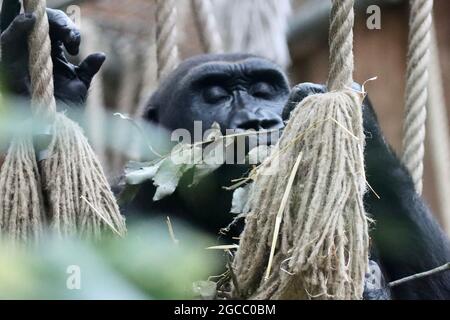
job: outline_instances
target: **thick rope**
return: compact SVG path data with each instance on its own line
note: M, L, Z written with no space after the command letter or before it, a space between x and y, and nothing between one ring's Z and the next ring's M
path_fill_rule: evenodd
M112 192L100 164L78 125L63 114L57 113L53 96L53 74L48 35L49 27L45 12L46 0L40 1L24 1L27 12L36 12L37 20L29 41L31 81L35 81L32 91L34 122L39 124L42 119L47 120L47 124L51 124L51 140L46 150L46 158L40 160L38 169L33 141L35 132L24 132L23 136L15 137L10 146L6 160L0 170L0 221L1 233L20 241L37 240L42 232L44 223L61 236L76 235L99 238L104 230L109 230L123 237L126 230L124 219L121 215ZM43 201L43 192L47 201Z
M410 0L409 37L407 67L406 100L405 107L405 118L403 127L402 160L408 169L411 175L415 185L416 190L420 195L422 192L423 163L424 155L424 147L426 131L426 119L427 113L426 109L428 94L428 73L430 41L431 37L432 17L433 0Z
M361 122L357 117L361 117L362 108L346 109L348 105L360 105L360 99L355 95L344 95L338 92L308 97L292 114L278 149L286 150L270 161L278 161L280 167L275 175L262 175L255 183L254 193L251 198L251 211L246 218L246 230L242 235L234 266L237 275L239 288L235 288L235 297L257 299L361 299L368 252L367 223L362 200L365 188L361 172L364 174L362 146L355 148L355 136L360 142L364 137ZM273 262L273 271L268 279L264 280L262 271L266 270L277 214L286 185L287 178L292 170L295 158L300 153L304 154L295 177L297 181L292 188L282 222L280 236ZM334 119L350 131L354 137L341 128L333 120L317 121L318 115L323 119ZM333 151L324 155L325 148ZM345 108L334 108L337 104ZM352 117L347 112L356 113Z
M49 33L49 25L46 10L46 1L40 0L24 0L24 9L29 13L33 12L36 16L36 24L29 36L28 47L29 45L29 55L30 75L32 87L32 109L35 116L42 117L47 120L52 121L56 112L56 104L54 96L53 71L53 65L51 57L51 43Z
M157 7L156 8L156 29L157 47L158 79L163 78L176 68L179 63L179 57L177 41L177 15L176 0L156 0Z
M141 73L142 77L140 83L140 88L138 100L139 102L138 107L134 115L136 117L141 117L144 111L147 104L149 98L153 92L157 89L158 83L157 74L156 43L156 39L155 28L151 27L149 31L149 39L145 42L139 46L140 50L139 56L140 56L141 63L144 67L144 72Z
M136 100L139 83L140 70L141 66L138 59L138 52L136 52L136 41L131 41L128 39L120 39L121 43L119 51L120 58L122 62L122 73L119 90L119 103L117 111L125 115L132 117L135 113L137 104ZM124 121L117 117L114 122L114 131L112 135L113 142L115 147L111 169L115 176L122 172L124 165L129 159L132 148L130 141L134 128L130 125L128 121Z
M225 52L243 52L258 55L269 59L275 62L285 69L289 67L291 60L287 41L288 19L291 13L291 0L285 0L211 0L220 32L222 36Z
M25 242L29 241L33 242L38 241L41 237L46 220L41 189L41 181L31 138L16 137L12 142L0 172L0 235L6 235L9 239L20 242Z
M355 0L343 0L339 1L333 1L331 16L329 37L330 55L328 81L328 87L330 91L339 90L348 88L352 85L353 79L354 60L353 53L353 36L354 14L353 5Z
M199 33L201 42L204 50L208 53L220 53L224 51L223 46L221 35L218 28L216 18L213 11L212 4L210 0L191 0L191 4L195 22Z
M126 232L125 221L121 215L117 204L101 165L83 134L81 128L63 114L57 113L54 126L55 128L53 138L48 148L51 155L47 160L43 161L42 180L47 191L48 205L51 214L50 225L53 231L62 236L69 236L80 235L85 237L100 238L102 231L107 230L117 235L124 236Z
M85 112L85 122L87 125L87 132L90 142L104 167L107 165L106 160L104 134L105 130L104 125L105 108L104 104L103 87L103 73L101 68L99 72L92 81L86 103ZM96 52L101 42L99 35L101 34L101 30L89 19L84 19L82 24L83 44L81 47L81 56L84 57L88 56L91 52Z
M364 136L361 107L364 94L351 90L353 62L347 59L352 56L353 0L333 0L330 34L330 62L331 68L329 80L331 92L309 96L300 103L293 112L274 153L270 156L257 172L250 199L250 211L246 216L246 224L234 262L234 268L237 280L233 289L233 297L260 299L362 299L365 274L368 268L369 245L368 222L363 203L363 198L366 188L364 161ZM265 168L278 164L277 171L268 173ZM288 180L293 182L291 186L285 186Z

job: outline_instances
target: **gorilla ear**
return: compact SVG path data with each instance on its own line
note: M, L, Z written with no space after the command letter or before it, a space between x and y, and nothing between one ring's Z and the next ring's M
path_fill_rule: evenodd
M143 116L144 119L153 122L158 123L158 106L150 103L149 102L145 108Z
M150 96L145 104L145 105L142 116L145 120L156 123L159 123L159 116L160 118L159 112L162 101L165 101L164 97L162 97L160 92L161 91L157 90Z

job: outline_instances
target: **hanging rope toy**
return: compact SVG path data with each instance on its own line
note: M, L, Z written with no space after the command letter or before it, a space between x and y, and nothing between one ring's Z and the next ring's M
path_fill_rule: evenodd
M177 41L177 9L175 0L156 0L156 30L157 52L157 66L158 79L163 78L176 68L179 63L179 55Z
M221 35L218 28L216 19L212 6L211 0L191 0L191 4L195 22L200 36L201 43L205 52L210 53L222 53L224 50Z
M24 0L25 11L36 15L36 23L29 37L29 61L32 90L32 103L33 123L41 123L49 142L43 147L36 142L36 132L34 136L34 146L32 136L18 137L13 140L0 173L0 211L1 233L20 241L30 241L39 239L44 226L50 226L53 231L62 236L79 235L98 238L105 229L111 230L122 236L126 233L125 221L121 215L100 164L78 125L64 115L56 112L53 84L53 67L51 57L51 46L45 0Z
M408 169L413 179L417 193L422 194L423 163L426 126L426 120L427 112L426 108L428 96L428 83L429 51L431 43L432 17L433 0L410 0L409 36L407 66L406 98L405 105L405 120L403 128L403 144L402 161Z
M233 264L233 272L236 277L233 287L233 296L237 298L256 299L362 299L364 284L364 276L368 266L369 237L368 232L368 220L363 205L363 198L366 188L363 151L365 138L362 123L362 101L365 94L351 90L353 67L353 46L354 0L333 0L330 30L330 68L328 80L329 93L313 95L304 99L293 112L274 153L261 165L262 172L274 160L280 165L276 172L256 175L250 198L250 211L246 217L246 223Z

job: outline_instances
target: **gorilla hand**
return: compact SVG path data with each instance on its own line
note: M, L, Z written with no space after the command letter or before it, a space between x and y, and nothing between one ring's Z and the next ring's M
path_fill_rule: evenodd
M105 60L105 55L101 53L96 53L89 56L78 66L71 64L67 59L64 53L64 47L71 56L78 54L81 37L78 29L62 11L47 8L47 12L50 28L50 36L51 40L55 95L58 101L71 106L81 105L85 102L92 78L99 70ZM21 5L19 0L3 1L1 16L1 45L2 55L1 68L5 88L11 93L29 98L31 90L30 79L28 69L28 51L27 38L36 20L35 14L20 14Z
M378 168L379 164L370 157L368 155L372 156L374 152L378 154L381 151L386 154L393 155L393 154L390 148L386 143L379 125L378 120L373 107L367 95L363 102L362 106L363 112L363 122L364 132L366 136L365 158L368 171ZM328 91L327 87L324 85L312 83L301 83L293 88L283 110L282 115L283 121L287 121L290 118L290 114L303 99L311 95L325 93ZM362 91L362 87L357 83L353 83L352 88L357 91Z
M302 83L293 87L288 100L283 110L282 115L283 121L287 121L290 117L291 113L302 100L309 96L315 94L324 93L328 92L326 86L318 84L312 83Z

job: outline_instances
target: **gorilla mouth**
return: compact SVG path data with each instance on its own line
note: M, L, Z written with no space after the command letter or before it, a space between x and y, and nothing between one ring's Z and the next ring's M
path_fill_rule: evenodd
M254 148L261 145L267 145L265 146L275 145L278 141L283 130L278 128L270 130L262 129L264 130L260 130L228 129L226 130L225 137L235 137L236 142L242 142L239 140L245 141L245 145L247 150L249 151Z

